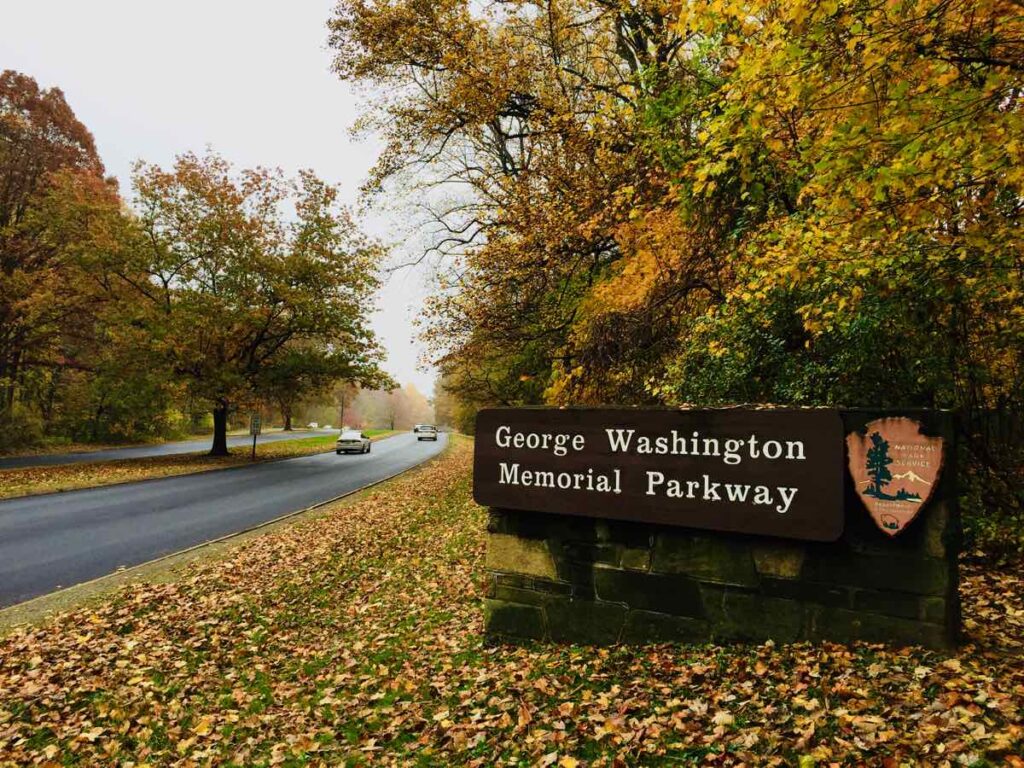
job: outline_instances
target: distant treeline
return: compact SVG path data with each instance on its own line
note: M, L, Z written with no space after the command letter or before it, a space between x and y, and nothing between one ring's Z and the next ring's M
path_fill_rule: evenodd
M321 427L330 426L336 428L346 427L362 429L386 429L407 430L420 423L433 423L436 417L432 401L412 384L390 390L380 389L363 389L347 384L339 384L329 393L325 393L296 405L292 419L296 426L304 427L314 422Z

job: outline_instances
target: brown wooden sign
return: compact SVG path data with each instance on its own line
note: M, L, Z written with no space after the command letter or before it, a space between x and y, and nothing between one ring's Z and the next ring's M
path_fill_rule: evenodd
M608 518L819 541L836 541L843 531L843 426L838 411L819 409L731 409L685 410L580 408L484 409L477 417L474 465L474 499L486 506Z
M865 426L863 433L855 432L847 436L849 468L859 496L879 528L888 535L895 536L909 525L925 505L935 489L943 464L943 439L922 434L922 425L916 420L905 417L889 417L872 421Z

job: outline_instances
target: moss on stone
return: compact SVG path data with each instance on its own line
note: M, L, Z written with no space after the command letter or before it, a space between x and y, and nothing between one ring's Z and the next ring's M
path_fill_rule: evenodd
M553 580L558 579L554 562L546 542L542 540L526 539L511 534L492 533L488 535L486 564L487 570L511 572L530 575Z
M763 576L767 576L783 579L797 579L800 575L806 553L803 544L780 543L755 545L752 550L752 555L757 573Z
M630 570L645 571L650 570L651 558L651 549L629 548L623 550L621 554L620 564L622 568Z

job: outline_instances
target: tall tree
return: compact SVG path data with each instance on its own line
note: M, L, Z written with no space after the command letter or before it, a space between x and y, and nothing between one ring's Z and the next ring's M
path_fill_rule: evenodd
M370 300L377 283L374 272L380 249L361 235L349 215L337 203L337 190L305 171L292 183L279 173L257 168L236 174L226 161L211 153L201 156L182 154L171 171L140 163L133 178L139 211L139 231L132 271L145 271L146 281L131 281L140 298L140 318L151 334L153 349L186 384L191 395L212 407L215 429L211 455L227 454L226 431L229 410L289 381L297 394L304 387L316 387L332 376L373 383L382 377L377 365L381 355L368 324ZM290 203L294 212L287 218L283 210Z
M639 103L645 93L661 93L669 66L681 56L683 42L665 3L647 1L625 4L595 0L545 0L482 5L460 0L426 3L415 0L341 0L332 24L336 71L342 78L369 81L391 95L376 102L366 122L380 130L389 142L368 188L373 191L414 178L415 202L435 236L426 255L441 258L444 277L430 309L429 342L458 394L484 401L510 403L541 400L560 371L573 371L586 351L606 369L615 355L630 359L619 375L603 378L611 389L633 387L633 397L644 397L642 382L654 366L642 363L643 349L654 362L664 324L644 315L601 333L600 346L572 333L590 289L622 258L624 242L616 233L630 222L635 200L663 194L664 178L655 166L642 164ZM672 315L664 305L648 314Z
M107 181L91 134L76 117L58 88L41 89L32 77L8 70L0 73L0 421L10 417L20 390L34 386L40 399L48 386L39 376L78 364L60 342L69 340L73 346L88 334L93 312L101 293L81 261L97 227L120 215L116 185Z
M333 401L338 410L337 424L340 429L349 424L358 424L361 416L354 404L360 390L357 386L348 381L342 380L335 385L333 392Z

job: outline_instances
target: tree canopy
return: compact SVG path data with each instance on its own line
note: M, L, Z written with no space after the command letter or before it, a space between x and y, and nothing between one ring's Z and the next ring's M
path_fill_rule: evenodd
M362 235L349 212L338 202L338 189L305 170L294 180L262 167L238 172L216 153L180 155L169 171L141 161L135 168L133 206L126 205L113 182L106 179L92 137L56 89L41 90L31 77L7 70L0 79L0 449L38 440L43 434L77 440L131 439L180 431L187 412L214 411L214 453L226 452L226 420L231 409L270 400L287 405L338 380L371 387L391 383L378 366L382 354L368 325L382 248Z
M171 172L143 164L136 169L135 189L139 213L137 245L131 249L130 272L144 272L148 280L131 284L140 297L140 319L149 330L153 351L167 362L175 376L186 382L190 395L212 405L215 418L214 453L226 452L225 419L232 405L251 401L262 391L279 392L284 385L298 398L304 389L340 378L373 384L383 376L377 366L380 354L368 325L369 300L377 285L375 271L379 248L360 236L347 213L337 206L337 190L306 171L293 183L277 172L254 168L235 175L227 162L215 155L185 155L180 156ZM292 204L292 219L285 218L285 206Z
M45 402L56 368L79 366L78 352L93 334L98 289L87 269L89 253L84 241L100 238L111 216L117 216L119 201L115 185L107 180L91 134L72 112L59 89L41 89L31 77L8 70L0 73L0 394L0 426L20 434L26 425L16 419L15 410L21 394Z
M390 140L368 191L400 187L415 171L417 203L436 228L429 250L443 274L427 332L449 389L466 403L780 403L959 408L973 467L996 474L1001 503L1022 503L1013 476L1021 459L1010 441L994 439L993 424L1019 418L1024 392L1021 213L1024 18L1012 0L923 0L774 3L760 0L614 3L603 0L531 0L484 7L460 0L425 5L414 0L341 0L332 25L338 75L387 88L391 96L374 104L365 118Z

